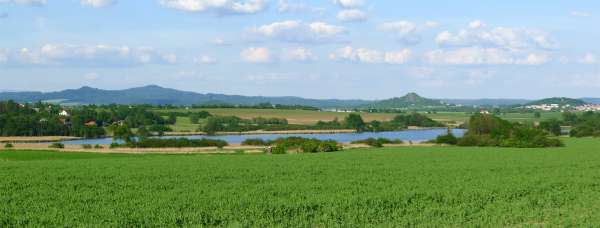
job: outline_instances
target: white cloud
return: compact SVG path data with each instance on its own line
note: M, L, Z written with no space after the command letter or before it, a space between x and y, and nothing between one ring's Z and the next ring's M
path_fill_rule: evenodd
M299 3L290 3L289 1L281 0L280 0L277 7L278 11L282 13L287 12L297 13L306 12L313 13L322 14L325 12L325 8L319 7L310 6L305 4Z
M362 7L365 3L365 1L363 0L333 0L333 3L340 6L340 7L347 8L355 8Z
M270 4L270 0L160 0L160 4L166 7L189 12L212 12L216 13L220 15L235 14L252 14L260 12L266 10Z
M389 64L403 64L407 62L411 56L412 55L412 51L408 49L404 49L404 50L393 52L389 52L385 53L384 61Z
M9 53L7 50L4 50L0 49L0 63L3 63L8 61Z
M430 51L425 54L425 59L432 64L455 65L503 65L510 64L533 65L538 65L546 63L550 61L550 57L544 53L528 53L509 51L497 48L490 48L469 47L465 48L461 48L450 50L445 50L441 49Z
M0 0L0 3L12 3L22 5L27 5L36 6L45 5L47 4L47 0Z
M401 41L406 44L415 44L421 42L421 37L419 34L418 26L415 23L407 21L396 21L392 22L387 22L380 25L378 29L383 32L390 33L392 34Z
M100 8L108 6L113 4L116 3L117 0L82 0L79 2L83 5L88 6L95 8Z
M529 29L518 28L498 27L490 29L485 29L486 27L481 21L474 21L469 24L469 28L461 30L456 34L446 31L439 33L436 38L438 45L445 47L486 47L501 48L510 50L531 49L554 49L558 47L558 44L552 40L548 34L542 31Z
M440 23L436 21L429 21L425 22L425 27L430 28L436 28L440 26Z
M271 54L269 49L261 47L251 47L242 51L240 55L243 60L247 62L254 63L269 63L271 60Z
M345 33L345 29L343 27L331 25L323 22L304 23L301 21L288 20L288 21L275 22L271 24L261 26L249 29L249 34L257 38L262 39L268 38L287 42L306 43L313 43L332 42L338 40L341 34Z
M84 78L89 81L94 81L98 79L99 77L98 73L94 72L91 72L86 74L85 73Z
M337 14L337 19L341 21L348 22L363 21L367 19L367 15L364 11L356 9L351 9L347 10L343 10L341 11Z
M479 29L486 26L482 21L476 20L469 23L469 28L472 29Z
M597 58L594 54L588 53L586 54L580 58L578 62L582 64L596 64L598 62Z
M153 48L145 47L131 48L127 46L93 45L50 44L47 44L36 50L24 48L17 52L8 53L5 62L11 65L53 66L76 67L120 67L133 66L145 64L167 64L176 62L177 57L173 54L163 54L154 50Z
M317 60L317 57L313 54L311 50L305 48L299 47L298 48L288 49L284 50L282 53L281 59L285 61L292 62L308 62L312 61Z
M359 61L365 63L376 63L399 64L403 64L407 62L412 53L409 49L405 49L400 51L396 51L384 52L372 49L362 48L354 49L353 47L347 46L337 50L328 57L332 60Z
M201 64L215 64L218 62L215 59L207 55L203 55L194 59L194 63Z
M572 11L571 14L571 16L578 17L590 17L592 16L591 13L587 12L579 11Z

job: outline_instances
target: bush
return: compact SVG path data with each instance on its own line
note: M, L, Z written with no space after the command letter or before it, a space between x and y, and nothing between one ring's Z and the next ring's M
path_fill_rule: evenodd
M49 148L60 149L66 148L64 147L66 146L62 143L54 143L50 145Z
M88 144L83 144L82 147L84 149L92 149L92 145Z
M167 139L151 138L147 138L149 139L144 139L134 143L132 143L131 147L146 148L172 148L195 147L214 147L223 148L229 144L225 141L221 140L207 139L189 139L185 138Z
M276 146L271 148L271 154L286 154L287 152L287 148L283 146Z
M93 146L95 147L93 148L98 149L103 149L104 147L98 144L97 144Z
M384 144L401 144L404 142L403 141L398 139L394 140L392 140L385 138L370 138L363 140L359 140L351 142L353 144L364 144L368 145L372 147L379 147L377 148L383 147Z
M455 145L458 143L458 138L456 137L451 133L448 134L444 135L442 135L438 136L434 141L436 144L440 144Z
M123 145L113 142L114 143L111 143L109 147L110 149L122 147Z
M264 139L245 139L241 144L241 145L248 146L266 146L271 144L271 142L263 140Z
M6 143L4 146L4 148L9 149L13 148L14 147L13 144L9 143Z
M273 152L276 148L282 148L286 151L289 149L297 149L305 153L329 152L338 151L342 149L339 147L337 142L332 140L323 141L323 140L303 138L299 137L289 137L287 138L280 138L273 141L276 146L272 148Z

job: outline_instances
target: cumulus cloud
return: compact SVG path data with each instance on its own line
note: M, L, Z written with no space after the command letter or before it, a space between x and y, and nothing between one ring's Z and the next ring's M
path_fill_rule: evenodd
M301 47L297 47L299 48L287 49L283 50L282 55L281 53L281 58L283 61L292 62L308 62L313 61L318 59L312 52L311 50Z
M396 21L392 22L388 22L381 24L378 28L379 31L385 32L391 34L402 42L411 45L419 43L421 40L421 36L420 36L418 27L415 23L408 21Z
M249 47L241 52L240 55L243 60L247 62L254 63L267 63L271 62L271 53L269 49L262 47Z
M530 53L512 52L497 48L466 47L468 48L463 48L448 50L441 49L430 51L425 54L425 58L429 63L434 64L457 65L500 65L511 64L534 65L539 65L550 61L550 57L544 53Z
M548 49L554 49L558 47L558 44L545 32L538 30L518 28L498 27L487 29L485 24L480 21L474 21L469 24L468 29L463 29L455 34L448 31L444 31L438 34L436 38L438 45L445 47L467 47L471 46L503 48L512 50L537 48Z
M146 64L171 64L177 62L177 57L173 54L160 53L149 47L143 47L133 48L126 46L94 45L49 44L47 44L38 49L23 48L18 51L8 52L4 54L4 58L0 58L5 60L0 62L11 65L44 66L83 67L121 67L134 66Z
M582 64L596 64L598 62L597 58L594 54L588 53L587 53L580 58L578 62Z
M355 49L355 48L348 46L337 50L328 57L332 60L337 60L354 61L373 64L375 63L398 64L403 64L407 62L412 54L413 52L408 49L397 51L382 52L382 51L372 49L362 48Z
M190 12L213 12L220 15L237 14L252 14L260 12L266 10L270 4L270 0L160 0L160 4L166 7L178 10Z
M365 0L333 0L333 3L341 7L346 8L356 8L361 7L365 4Z
M313 13L322 14L325 12L325 8L321 7L317 7L311 6L301 3L293 3L288 1L282 0L280 0L277 7L278 11L282 13L290 12L293 13L301 13L306 12Z
M117 0L82 0L79 2L83 5L95 8L100 8L108 6L116 3Z
M344 34L346 30L342 27L328 24L324 22L319 22L305 23L301 21L288 20L288 21L275 22L271 24L261 26L249 29L249 34L252 38L263 39L273 39L286 42L305 43L313 43L332 42L340 39L340 35Z
M47 0L0 0L0 4L3 3L12 3L22 5L38 6L45 5L47 4Z
M351 9L347 10L344 10L340 11L337 15L337 19L344 22L352 22L363 21L367 19L367 15L364 11L356 9Z

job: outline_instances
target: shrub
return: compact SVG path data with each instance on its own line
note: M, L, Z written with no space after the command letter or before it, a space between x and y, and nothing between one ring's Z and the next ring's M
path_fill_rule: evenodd
M448 133L450 134L441 135L437 137L434 141L436 144L440 144L455 145L458 143L458 138L456 138L452 133Z
M287 150L287 148L283 146L276 146L271 148L271 154L286 154Z
M13 144L9 143L6 143L4 146L4 148L9 149L13 148L14 147Z
M104 147L98 144L97 144L93 146L95 147L93 148L98 149L103 149Z
M122 147L122 145L114 142L112 143L111 143L109 147L110 149Z
M241 145L250 146L263 146L270 145L271 143L271 142L263 140L264 139L245 139L241 144Z
M353 144L364 144L368 145L372 147L383 147L384 144L401 144L404 142L403 141L398 139L394 140L392 140L385 138L370 138L363 140L359 140L351 142Z
M63 143L54 143L50 145L49 148L60 149L66 148L65 147Z
M229 144L225 141L221 140L207 139L189 139L185 138L167 139L151 138L147 138L149 139L144 139L139 141L131 144L130 147L147 148L167 148L172 147L176 148L191 147L214 147L223 148Z
M289 149L297 149L301 151L306 153L329 152L337 151L341 150L336 141L330 140L325 141L316 139L311 139L299 137L289 137L287 138L280 138L273 141L273 144L276 145L272 150L274 151L276 147L282 148L286 151Z
M82 147L84 149L92 149L92 145L88 144L83 144Z

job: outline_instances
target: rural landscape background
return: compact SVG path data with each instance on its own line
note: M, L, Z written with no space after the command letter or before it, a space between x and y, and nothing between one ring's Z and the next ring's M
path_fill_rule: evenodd
M221 0L166 0L144 1L100 0L0 0L0 124L0 227L74 226L126 227L135 226L162 227L440 227L594 227L600 225L600 92L599 32L597 28L600 3L585 0L544 2L530 1L483 2L470 0L413 2L366 0Z

